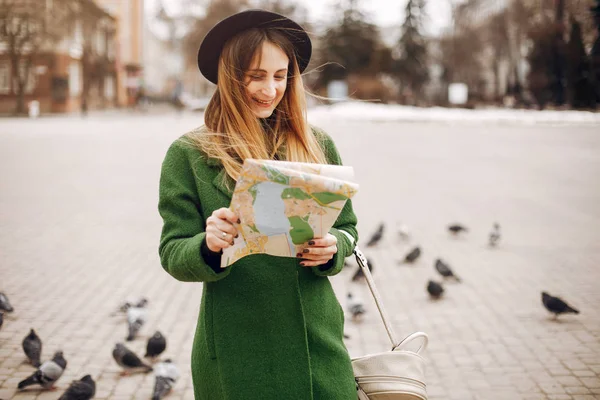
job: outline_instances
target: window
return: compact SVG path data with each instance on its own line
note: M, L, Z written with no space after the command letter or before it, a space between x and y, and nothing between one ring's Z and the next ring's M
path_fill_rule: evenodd
M8 60L3 62L0 62L0 94L9 94L10 92L10 68Z
M78 96L81 92L81 67L79 61L71 61L69 68L69 94L72 96Z
M104 98L112 100L114 96L114 84L113 77L111 76L106 76L104 80Z
M104 28L99 28L96 32L96 53L102 56L107 54L106 53L106 45L105 38L106 32L105 34Z
M115 48L114 35L110 35L107 39L107 56L110 60L114 60L115 58Z
M78 19L75 24L74 29L73 38L75 43L79 43L78 44L83 42L83 34L82 21Z

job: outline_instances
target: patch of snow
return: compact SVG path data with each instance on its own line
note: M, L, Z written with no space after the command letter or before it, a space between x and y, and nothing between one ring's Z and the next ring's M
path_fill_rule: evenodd
M356 101L350 101L326 106L317 106L308 110L308 116L310 120L332 119L354 121L359 120L377 122L394 122L398 121L417 122L437 121L456 122L481 122L535 124L541 123L562 124L578 123L593 124L600 124L600 113L585 111L528 110L506 109L464 109L435 107L425 108L397 105L387 105Z

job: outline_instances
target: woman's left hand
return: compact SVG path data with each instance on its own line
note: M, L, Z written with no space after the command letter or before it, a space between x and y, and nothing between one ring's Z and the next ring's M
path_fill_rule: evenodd
M313 267L325 264L332 259L337 252L337 238L329 232L325 237L318 239L315 238L308 242L308 246L303 251L303 253L298 253L297 257L304 259L300 264L306 267Z

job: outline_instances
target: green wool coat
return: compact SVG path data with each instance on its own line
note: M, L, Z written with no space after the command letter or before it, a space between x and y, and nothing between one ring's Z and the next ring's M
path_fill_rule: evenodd
M302 267L299 259L258 254L244 257L218 274L205 263L200 250L205 234L205 222L214 210L230 205L232 191L222 182L226 172L218 160L207 157L184 142L181 137L175 141L168 150L162 165L159 193L159 211L164 223L159 248L161 263L165 270L177 280L188 282L203 282L202 298L192 352L192 374L196 400L348 400L358 398L350 359L343 341L344 314L328 278L340 272L346 257L352 254L353 244L340 230L344 230L357 240L356 220L351 201L347 202L330 233L336 236L338 250L329 269ZM313 127L330 164L341 164L341 159L331 137Z

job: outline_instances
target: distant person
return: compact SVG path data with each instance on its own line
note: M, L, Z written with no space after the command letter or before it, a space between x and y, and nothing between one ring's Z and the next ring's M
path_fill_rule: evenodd
M171 101L175 109L180 112L184 109L185 106L182 100L183 89L183 85L181 81L177 80L174 87Z
M86 117L88 113L88 105L86 96L83 96L81 102L81 113L82 117Z
M205 124L174 141L168 150L162 165L158 206L163 222L159 251L163 268L177 280L189 282L203 282L202 298L191 357L195 400L246 399L275 400L346 400L358 398L350 357L344 344L344 313L335 295L328 277L341 272L345 258L351 255L357 237L356 220L351 201L347 201L334 226L326 236L308 241L306 251L295 258L256 254L240 259L227 268L220 269L222 250L229 247L238 233L240 219L229 208L233 188L246 158L282 160L341 165L341 159L331 138L321 130L308 124L306 119L305 92L301 75L310 60L312 46L308 35L298 24L283 16L262 10L249 10L228 17L213 27L203 40L198 55L200 73L217 86L204 115Z
M135 102L137 110L146 111L147 109L148 102L145 89L144 86L140 86L136 94L136 98Z

